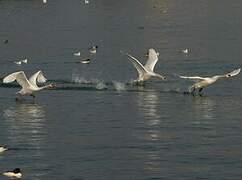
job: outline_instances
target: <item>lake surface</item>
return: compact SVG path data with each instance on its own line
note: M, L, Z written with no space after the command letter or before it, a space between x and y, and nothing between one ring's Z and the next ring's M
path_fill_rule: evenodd
M10 150L0 155L0 173L18 167L23 171L24 180L88 180L92 179L105 180L111 179L120 180L182 179L191 180L197 179L240 180L242 176L242 94L241 75L219 82L204 90L204 96L194 96L182 93L193 83L177 78L176 74L208 76L226 73L242 66L242 34L242 1L214 0L126 0L122 1L100 0L90 0L89 5L79 0L50 0L44 5L41 0L0 0L0 77L19 70L24 70L28 76L41 69L49 81L57 85L56 90L48 90L37 93L34 102L31 97L26 97L24 101L15 102L15 93L20 89L15 84L5 85L0 82L0 144L9 146ZM121 51L130 53L145 63L145 54L150 47L156 49L160 54L155 70L167 77L168 81L150 80L144 87L128 84L137 77L137 73L128 58L120 53ZM88 48L94 45L98 45L97 55L90 55ZM75 62L85 58L90 58L92 62L88 65ZM13 62L28 58L28 64L17 65ZM80 49L81 57L72 56ZM182 49L191 49L188 54L182 53Z

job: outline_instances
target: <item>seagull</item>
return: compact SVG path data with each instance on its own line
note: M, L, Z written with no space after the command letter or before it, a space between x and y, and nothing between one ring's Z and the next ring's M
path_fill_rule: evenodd
M22 61L14 61L15 64L20 65L22 64Z
M183 49L182 51L184 54L188 54L190 51L190 50L186 48L187 49Z
M0 146L0 153L1 153L8 150L8 148L4 146Z
M22 176L20 168L16 168L12 171L10 171L3 173L3 175L11 178L21 178Z
M73 54L75 56L80 56L81 54L81 52L80 51Z
M43 0L44 5L46 2L47 4L47 0Z
M155 50L153 49L149 49L148 52L148 59L145 65L144 66L135 58L129 54L127 52L126 54L131 62L132 62L133 66L137 69L139 77L138 78L135 82L142 82L147 80L151 78L151 77L155 77L163 80L167 79L165 77L159 74L154 72L154 68L158 60L158 56Z
M89 0L84 0L85 5L86 4L89 4Z
M216 75L211 77L207 77L191 76L182 76L178 75L180 78L193 80L197 80L199 82L197 82L190 87L189 90L190 93L194 94L196 90L198 90L200 94L204 88L214 83L218 80L220 79L224 79L229 78L235 76L239 74L241 70L241 68L237 69L232 71L232 72L222 75Z
M10 74L3 79L3 83L10 83L16 80L18 84L23 88L15 94L22 96L29 95L35 98L34 92L39 91L45 89L50 89L56 87L52 84L49 84L45 86L39 87L38 88L37 82L42 83L46 82L47 79L44 77L42 71L39 71L34 74L28 79L27 78L24 72L25 71L21 71Z
M89 59L84 59L80 61L81 63L85 64L89 64L90 63L90 59L88 58Z
M20 62L22 62L26 64L28 63L28 59L25 59Z
M98 45L94 46L90 48L89 47L89 52L93 54L96 54L98 46L96 46Z

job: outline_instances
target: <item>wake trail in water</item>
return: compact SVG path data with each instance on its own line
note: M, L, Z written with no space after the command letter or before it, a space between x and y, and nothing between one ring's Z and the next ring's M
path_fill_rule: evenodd
M134 83L131 81L128 82L110 81L105 82L105 81L97 79L91 79L89 80L82 77L74 77L70 80L64 79L52 79L48 80L47 84L49 83L53 83L57 86L55 88L50 90L56 90L81 91L107 91L128 92L154 92L167 93L184 94L188 94L190 93L179 88L170 88L166 86L167 87L161 89L160 87L154 88L150 88L152 82L150 82L146 84L138 84ZM0 79L0 88L21 88L20 85L15 82L6 84L2 82L2 79Z

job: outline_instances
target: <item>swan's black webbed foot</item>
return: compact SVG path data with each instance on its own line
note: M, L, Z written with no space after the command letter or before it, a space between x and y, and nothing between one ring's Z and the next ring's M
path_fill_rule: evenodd
M29 95L33 97L34 100L36 97L34 94Z

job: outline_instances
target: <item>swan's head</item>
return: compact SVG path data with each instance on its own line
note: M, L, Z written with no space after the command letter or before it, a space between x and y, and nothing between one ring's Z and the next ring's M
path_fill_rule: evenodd
M48 85L47 89L55 89L57 87L56 84L52 83Z
M16 174L21 172L20 168L16 168L13 170L13 174L14 172Z

